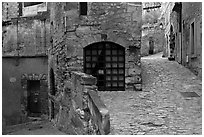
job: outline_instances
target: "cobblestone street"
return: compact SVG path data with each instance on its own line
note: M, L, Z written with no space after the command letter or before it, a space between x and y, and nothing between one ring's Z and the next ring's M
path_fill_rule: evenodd
M182 135L202 134L202 84L201 80L197 78L194 74L184 67L174 61L170 61L166 58L161 58L162 54L160 53L155 55L144 57L142 59L142 67L143 75L142 73L143 83L143 91L133 91L103 92L99 92L101 98L104 102L108 108L110 112L111 128L111 134L130 135L134 134L141 135ZM189 92L194 92L194 94L187 93Z
M55 127L54 128L53 124L45 120L43 121L38 121L22 124L12 126L7 128L3 133L3 135L64 135L66 134L60 131Z

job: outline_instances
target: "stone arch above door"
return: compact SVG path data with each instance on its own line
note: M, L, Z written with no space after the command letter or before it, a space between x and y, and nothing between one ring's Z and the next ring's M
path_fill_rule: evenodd
M88 37L84 39L82 39L83 47L85 47L94 43L103 42L112 42L126 48L130 47L128 46L131 45L127 40L127 39L122 38L117 36L111 36L111 37L107 35L107 39L105 39L105 40L101 38L101 35L103 34L98 35L100 34L96 34L96 36L90 37ZM111 34L114 35L116 34Z

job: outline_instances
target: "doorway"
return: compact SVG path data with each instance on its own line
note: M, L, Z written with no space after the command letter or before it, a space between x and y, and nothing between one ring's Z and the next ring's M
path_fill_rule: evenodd
M84 48L84 72L91 75L95 76L97 78L97 82L98 90L101 91L116 91L120 90L121 91L125 90L125 48L115 43L111 42L99 42L90 45Z
M52 68L50 70L50 91L51 95L55 96L56 92L55 87L55 81L54 72ZM54 119L55 114L54 109L55 111L55 105L53 101L51 101L51 119Z
M149 53L151 56L154 52L154 42L153 37L150 37L149 40Z
M27 88L28 94L27 101L28 99L28 115L32 117L40 117L41 113L41 108L40 93L40 81L38 80L28 80L27 84L28 84Z

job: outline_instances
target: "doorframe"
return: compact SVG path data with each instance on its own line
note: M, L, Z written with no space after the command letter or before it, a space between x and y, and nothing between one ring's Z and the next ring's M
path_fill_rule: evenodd
M27 91L28 93L26 94L30 96L27 96L27 100L28 100L27 107L28 116L30 116L32 114L37 114L32 112L31 111L31 105L30 107L31 103L30 105L31 101L30 99L32 98L28 98L29 97L31 97L31 89L30 91L29 87L33 87L31 85L32 82L37 81L39 85L39 96L40 97L40 89L41 91L40 87L41 88L40 84L41 86L40 81L41 80L27 80ZM42 113L41 108L41 103L40 99L41 98L38 98L38 101L40 101L39 104L40 102L40 113L39 113L41 116L41 111Z
M26 119L29 115L28 114L28 101L27 99L28 95L28 91L27 89L28 85L28 81L31 80L39 80L40 82L40 93L41 91L41 90L46 88L47 90L47 74L36 74L32 73L34 74L22 74L21 77L21 86L23 90L23 94L21 98L21 109L22 119ZM41 113L42 115L42 111L45 111L41 109ZM46 92L48 91L43 91ZM46 112L47 114L47 109Z

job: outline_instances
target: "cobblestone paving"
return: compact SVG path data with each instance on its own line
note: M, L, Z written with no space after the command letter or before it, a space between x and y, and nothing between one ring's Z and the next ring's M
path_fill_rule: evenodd
M57 128L51 125L53 124L47 121L37 121L35 122L34 122L26 124L16 125L7 129L3 134L6 135L64 135L66 134L62 132L57 129Z
M135 134L140 135L183 135L202 134L202 82L192 73L187 69L174 61L169 61L165 58L161 58L162 53L142 58L143 80L143 91L135 91L99 92L101 98L104 102L110 111L111 127L111 134L127 135L131 135ZM193 92L197 93L201 97L183 97L180 92Z

